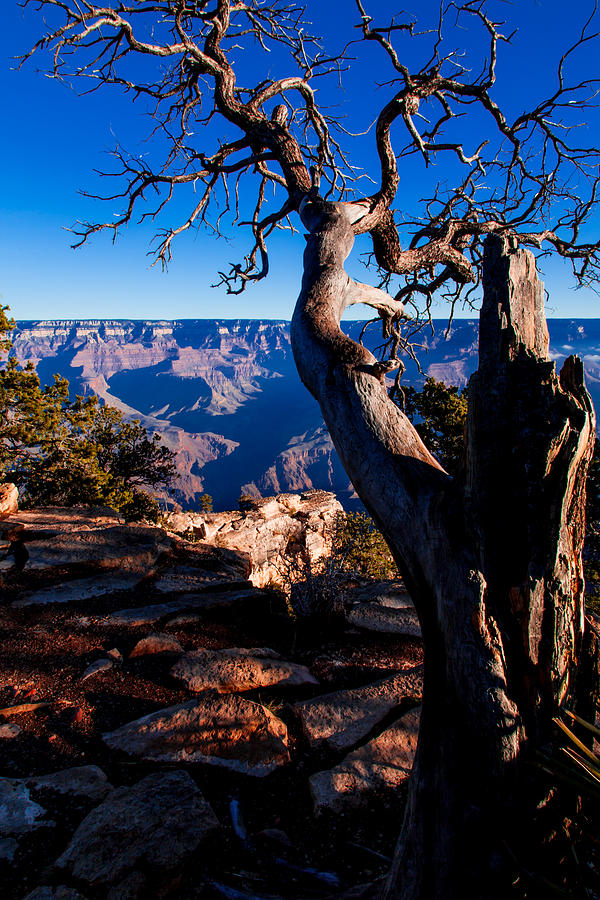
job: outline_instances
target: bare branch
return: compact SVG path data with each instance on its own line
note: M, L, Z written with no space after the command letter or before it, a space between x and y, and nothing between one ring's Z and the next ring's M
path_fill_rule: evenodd
M219 282L235 292L268 274L268 237L298 212L303 201L316 194L345 204L355 234L370 233L383 287L399 276L389 314L400 304L430 306L434 291L444 291L452 311L460 298L474 296L464 286L479 284L482 239L491 232L507 233L543 254L551 250L569 260L579 284L594 285L600 266L600 245L583 230L597 203L600 151L581 138L582 111L596 113L600 88L598 77L571 78L572 63L598 44L597 11L593 11L559 61L552 91L512 120L494 97L499 52L513 36L487 14L485 0L450 0L430 27L420 28L409 14L379 23L369 13L366 0L355 0L357 17L348 47L375 46L391 74L373 132L380 168L373 194L361 196L360 175L347 152L352 133L318 100L333 95L315 91L314 80L333 76L339 83L350 60L346 51L327 53L306 22L303 8L285 0L117 0L100 5L88 0L23 0L23 6L50 14L47 32L22 59L49 53L51 75L93 90L110 85L149 105L153 138L168 149L154 164L116 148L118 188L105 196L124 205L109 221L76 225L77 247L100 230L118 231L137 216L163 221L174 193L189 193L189 211L182 222L159 229L154 247L155 262L169 263L174 238L193 227L204 226L219 234L230 213L231 222L243 222L253 235L250 250ZM454 169L463 169L455 185L434 185L417 218L392 210L407 159L421 160L425 177L438 159L452 157ZM250 87L238 84L232 58L244 47L255 54L257 78ZM468 70L454 40L467 29L478 32L483 53ZM271 213L266 207L266 185L273 186L277 210ZM424 62L419 68L409 64L420 47ZM271 75L273 51L277 52L277 75ZM476 125L469 131L462 123L468 115ZM279 71L286 54L290 70ZM255 184L253 198L244 184Z

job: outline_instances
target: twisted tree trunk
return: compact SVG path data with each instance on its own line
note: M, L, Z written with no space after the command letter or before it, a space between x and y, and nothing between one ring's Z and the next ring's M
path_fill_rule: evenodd
M342 266L353 245L352 207L313 200L305 205L301 213L308 230L302 289L292 322L292 346L301 378L318 401L338 453L358 493L387 540L418 610L425 644L425 690L418 749L410 786L404 826L384 896L409 900L501 896L507 892L504 845L513 817L526 815L535 801L523 776L523 757L549 738L552 717L572 684L583 634L583 583L581 563L585 477L593 446L594 418L579 359L568 359L558 379L549 356L543 305L543 286L536 277L534 257L498 238L488 239L485 264L484 300L480 323L480 366L470 381L466 485L455 484L428 452L408 420L389 399L375 357L340 331L343 310L372 290L349 279Z

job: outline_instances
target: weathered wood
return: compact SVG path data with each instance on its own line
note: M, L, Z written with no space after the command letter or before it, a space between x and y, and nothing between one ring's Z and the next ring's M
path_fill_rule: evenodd
M312 202L302 213L308 230L303 286L292 324L292 344L300 376L319 402L335 445L361 499L387 538L419 613L425 645L425 688L419 741L402 834L383 896L400 900L484 898L507 894L512 876L504 852L504 839L516 817L527 815L534 798L522 776L524 755L548 736L552 714L570 688L583 632L581 551L583 536L583 492L594 432L593 414L578 360L568 360L559 379L549 358L542 285L537 278L533 256L495 237L487 243L485 293L480 326L480 367L470 383L466 486L455 485L426 450L409 422L389 399L372 355L345 336L339 326L341 314L361 289L344 273L343 264L353 244L352 228L341 205Z
M583 579L581 556L584 533L584 485L594 437L594 413L584 384L582 363L573 356L566 360L559 378L548 355L548 334L544 316L544 286L536 277L534 257L527 251L511 252L502 240L494 237L486 247L485 300L481 316L480 365L469 386L469 458L467 498L471 526L482 572L488 585L488 604L511 648L507 663L512 695L518 700L526 736L539 731L539 740L548 729L548 715L567 695L583 633Z

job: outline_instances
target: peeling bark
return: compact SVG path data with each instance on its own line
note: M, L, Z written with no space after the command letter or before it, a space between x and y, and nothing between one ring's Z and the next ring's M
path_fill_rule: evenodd
M389 399L373 355L341 333L340 316L362 289L342 269L355 237L345 206L313 200L301 210L308 231L302 290L292 322L292 346L302 380L318 400L338 453L361 499L386 537L420 614L425 646L425 690L419 742L402 834L383 896L403 900L503 897L511 888L504 841L539 800L523 772L522 760L549 737L552 716L568 694L580 652L584 626L582 556L585 476L593 445L594 418L579 359L568 359L559 378L550 359L543 306L543 286L537 278L533 256L495 236L487 241L485 295L480 324L480 366L470 381L466 485L456 485L427 451L409 421Z

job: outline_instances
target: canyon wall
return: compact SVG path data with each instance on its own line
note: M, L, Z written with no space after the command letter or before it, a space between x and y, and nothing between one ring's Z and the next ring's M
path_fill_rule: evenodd
M202 493L210 493L217 510L235 508L239 494L264 495L318 489L333 491L347 509L357 501L334 451L316 403L300 383L291 353L287 321L223 320L142 321L136 320L18 321L13 337L13 352L21 362L33 361L43 383L50 383L55 372L68 378L73 395L94 393L161 436L177 454L178 477L172 497L185 508L194 507ZM440 322L434 332L423 330L419 336L422 373L410 362L404 380L408 384L422 384L427 374L462 387L477 366L477 321L457 320L448 339ZM590 391L600 399L600 320L549 320L552 350L558 362L574 351L583 357ZM373 349L381 340L375 327L366 333L365 342ZM345 322L345 328L357 339L365 322Z

